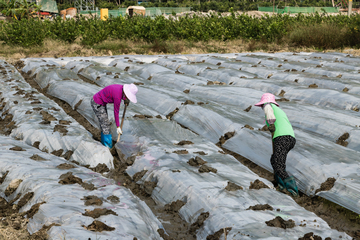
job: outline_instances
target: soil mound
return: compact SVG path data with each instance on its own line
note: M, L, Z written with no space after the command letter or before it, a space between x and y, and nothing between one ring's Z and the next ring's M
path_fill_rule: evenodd
M23 180L21 179L13 179L7 187L5 191L5 195L8 197L9 196L16 191L16 190Z
M183 146L184 145L188 145L195 144L193 142L186 140L182 140L184 141L181 141L175 145Z
M185 148L184 150L179 150L173 151L173 153L180 154L188 154L188 152Z
M314 84L309 85L308 87L311 88L318 88L318 85L314 83Z
M26 213L27 217L28 218L30 219L31 218L37 213L39 209L42 204L47 203L45 202L40 202L42 203L37 203L32 206Z
M17 209L20 209L33 197L34 193L35 192L29 192L25 194L19 201L17 205Z
M104 209L99 208L95 208L95 209L91 211L87 211L82 215L87 216L94 218L97 218L101 216L106 215L112 214L117 216L117 214L113 211L109 209L103 208Z
M202 155L206 155L208 154L202 151L197 151L199 152L193 152L196 154Z
M77 183L81 185L82 183L82 179L80 179L80 178L73 175L72 172L68 172L68 173L63 174L58 178L60 179L59 183L64 185L67 184L73 184Z
M52 152L50 153L52 154L59 157L62 155L63 151L63 149L58 149L60 150L55 150Z
M143 170L139 172L134 174L133 177L133 181L136 182L138 181L145 175L148 170Z
M73 151L69 150L62 156L62 157L66 159L67 160L69 160L73 153Z
M320 188L315 191L315 194L321 191L327 191L331 189L333 188L331 187L333 187L336 180L335 178L331 177L332 178L328 178L325 182L321 184Z
M75 168L77 167L71 164L65 163L59 165L55 168L62 169L70 169Z
M183 92L187 94L188 93L191 91L189 89L185 89Z
M63 136L67 135L68 129L67 131L66 126L60 125L55 125L54 130L54 132L58 132L62 134Z
M144 115L140 114L136 114L132 117L137 118L143 119L148 118L153 118L153 116L145 114Z
M43 158L40 156L36 154L35 154L29 158L36 161L49 161L47 159Z
M18 146L16 146L11 148L8 150L17 151L27 151L22 148Z
M197 156L194 158L189 159L189 161L187 163L192 166L199 166L204 164L206 163L208 163L199 157Z
M93 185L95 184L83 182L81 185L84 189L92 191L92 190L96 190L97 188Z
M336 143L345 147L349 144L348 143L346 140L349 138L349 133L345 132L347 133L345 133L336 140Z
M152 193L152 192L156 186L157 184L156 182L146 181L144 183L144 189L145 193L149 195L149 197Z
M247 124L242 128L247 128L251 130L254 130L254 128Z
M84 205L85 203L85 206L95 205L99 206L102 205L103 201L99 198L98 197L93 195L88 195L90 196L84 196L84 198L80 200L84 200L85 201Z
M246 112L249 112L251 110L252 106L251 105L247 108L243 110Z
M280 90L282 91L278 94L280 97L284 97L285 92L286 93L284 90Z
M166 118L170 120L172 120L173 116L179 111L179 108L176 108L175 110L166 115Z
M229 232L230 232L232 228L230 227L226 227L228 228L224 228L219 230L213 234L212 235L208 235L206 239L207 240L219 240L221 239L221 235L224 234L226 235L224 236L227 236ZM226 237L225 238L226 240Z
M109 226L100 221L95 220L94 222L87 226L82 226L88 230L97 232L108 231L112 231L116 229L114 228Z
M194 105L195 103L194 102L190 100L186 100L183 104L182 102L182 105Z
M102 163L99 163L95 168L91 168L91 170L92 170L99 173L109 172L110 171L106 164Z
M263 210L273 210L273 206L272 208L269 204L258 204L254 206L250 206L247 210L252 210L256 211Z
M225 136L221 136L219 139L219 143L218 141L217 145L222 146L227 140L231 138L235 135L235 131L231 132L228 132L223 135Z
M210 172L217 173L217 169L210 167L206 165L202 165L199 169L198 171L201 173Z
M265 222L267 226L274 227L282 228L284 229L291 228L295 227L295 223L294 221L290 219L286 221L282 218L279 216L278 216L272 220L268 221Z
M107 196L107 200L109 200L111 202L116 204L120 202L120 201L119 197L113 195L108 197Z
M302 237L297 239L300 240L322 240L322 237L318 236L319 235L314 235L314 233L312 232L308 233L307 233ZM324 240L331 240L331 238L327 238Z
M51 121L49 122L53 121L57 121L57 120L54 116L47 112L43 111L40 112L40 113L43 117L42 119L45 121Z
M268 186L258 179L254 180L256 181L250 183L250 185L249 189L254 189L258 190L262 188L269 188Z
M241 190L244 188L234 183L230 182L228 182L228 184L225 188L225 190L230 191L234 191Z
M164 208L165 212L170 213L174 213L179 211L181 207L183 207L186 203L180 200L176 200L178 201L175 201L169 204L166 204Z
M2 184L6 177L9 172L10 171L6 171L2 176L1 178L0 176L0 184Z
M195 234L196 231L202 226L204 222L209 216L209 212L205 212L201 213L199 217L197 219L193 224L191 224L189 231L190 234Z

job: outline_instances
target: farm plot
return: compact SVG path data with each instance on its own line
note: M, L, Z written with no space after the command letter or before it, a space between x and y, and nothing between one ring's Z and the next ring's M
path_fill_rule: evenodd
M95 127L99 127L90 105L90 99L98 90L110 84L136 83L139 87L138 104L130 104L125 123L122 140L115 145L122 162L129 165L126 171L136 183L140 183L157 204L174 209L190 226L189 232L201 239L216 233L220 235L225 232L230 239L258 239L271 236L275 239L297 239L310 232L323 237L351 239L348 235L330 229L326 222L297 205L290 197L276 191L271 182L258 176L235 159L221 151L226 149L243 156L271 172L270 160L271 150L270 134L264 130L263 114L261 109L252 107L264 92L271 92L279 97L279 102L293 124L298 144L288 157L288 172L295 177L301 191L310 196L318 195L358 213L360 187L359 168L357 155L359 150L359 131L357 123L359 96L349 90L357 87L356 66L341 71L341 66L349 57L339 54L319 56L306 53L297 54L283 53L279 54L228 54L170 56L126 56L83 58L43 59L26 59L22 70L29 73L46 93L66 102L87 119ZM325 77L322 71L316 73L317 65L324 66L328 64L331 75ZM313 79L320 79L323 85L312 86L306 85ZM291 74L302 75L292 81ZM332 77L338 73L348 77ZM273 226L280 227L275 232ZM111 130L115 133L114 123Z

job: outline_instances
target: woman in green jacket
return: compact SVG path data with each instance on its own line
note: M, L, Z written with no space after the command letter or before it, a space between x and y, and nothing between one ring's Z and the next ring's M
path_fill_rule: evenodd
M261 107L265 113L266 123L272 135L273 147L273 153L270 160L274 171L274 176L281 191L286 188L293 196L298 196L298 189L294 177L289 175L286 171L286 160L288 152L296 145L296 141L293 129L284 111L280 109L278 103L276 103L274 94L269 93L263 94L259 103L255 104L255 106Z

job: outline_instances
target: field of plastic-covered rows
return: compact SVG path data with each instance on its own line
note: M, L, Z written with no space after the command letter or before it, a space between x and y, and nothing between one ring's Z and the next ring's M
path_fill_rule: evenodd
M23 72L28 73L47 94L66 102L98 129L98 123L90 105L90 98L102 88L111 84L135 83L139 88L138 103L129 105L121 139L115 146L123 162L135 159L126 171L131 176L142 172L139 182L153 182L152 198L161 206L179 200L185 202L179 211L180 217L193 224L201 214L208 214L203 226L196 233L198 239L204 239L220 229L232 227L227 236L231 239L296 239L309 232L325 237L351 239L348 235L332 229L321 219L297 205L292 198L275 190L271 182L258 176L230 155L224 153L219 146L245 157L263 168L272 171L269 159L272 153L270 133L264 130L264 114L261 109L253 106L265 91L273 93L294 127L297 143L288 156L287 171L295 177L300 190L309 196L318 195L360 214L360 171L356 156L360 148L358 103L359 87L358 80L360 59L341 54L300 53L252 54L175 55L163 56L126 56L46 59L24 59ZM11 114L15 128L11 130L10 137L2 137L2 154L8 160L1 163L1 173L7 175L2 186L3 190L13 181L20 178L21 182L13 194L2 196L11 201L18 194L32 191L36 194L20 211L27 211L33 204L45 201L28 225L29 232L36 232L45 223L58 223L47 232L53 239L65 230L69 237L96 235L82 226L90 226L94 219L81 213L85 212L84 200L100 195L104 200L103 207L111 212L96 219L115 229L96 233L97 237L104 235L107 239L117 239L120 233L126 239L149 237L160 240L157 230L163 226L146 205L125 188L83 166L95 167L102 163L110 169L114 167L109 150L93 139L90 133L62 110L56 103L32 89L15 67L0 61L3 80L0 89L2 101L1 110L3 119ZM290 228L274 228L268 223L278 216L295 224ZM74 160L80 164L75 169L63 170L56 167L67 160ZM269 204L272 208L265 211L248 210L258 204ZM74 185L58 184L74 177L81 179ZM10 148L16 146L26 150L15 154ZM58 157L45 153L58 151L62 150ZM112 108L108 107L109 116L113 122ZM34 156L39 157L45 161L33 161ZM112 130L115 141L116 131L113 123ZM254 186L258 179L264 185ZM322 187L329 182L331 186L326 189ZM121 201L110 201L119 196ZM35 169L29 175L29 168ZM233 185L236 191L229 191Z

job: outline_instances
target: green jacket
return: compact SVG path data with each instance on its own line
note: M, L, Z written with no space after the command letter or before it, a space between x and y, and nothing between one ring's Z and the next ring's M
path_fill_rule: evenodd
M287 117L284 111L274 104L270 103L272 104L270 104L274 112L274 113L276 120L274 124L275 126L275 131L273 137L273 139L279 136L282 136L289 135L295 138L295 135L292 126ZM266 121L267 126L269 126L269 123Z

